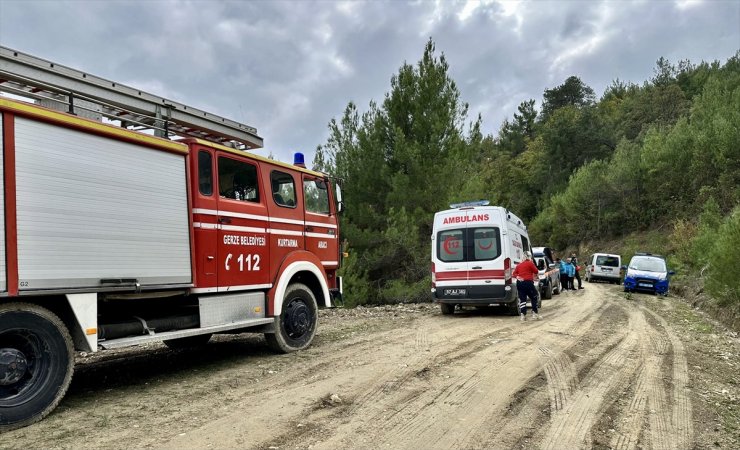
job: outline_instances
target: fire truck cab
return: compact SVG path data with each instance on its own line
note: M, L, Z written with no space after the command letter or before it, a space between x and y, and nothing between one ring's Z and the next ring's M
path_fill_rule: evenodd
M255 128L0 46L0 137L0 204L0 354L0 431L21 427L41 419L53 410L68 389L74 369L75 351L93 352L159 341L173 348L205 344L214 333L262 332L269 346L282 353L309 347L316 332L319 307L330 307L341 295L338 213L342 210L339 186L328 175L256 155L249 151L263 146Z

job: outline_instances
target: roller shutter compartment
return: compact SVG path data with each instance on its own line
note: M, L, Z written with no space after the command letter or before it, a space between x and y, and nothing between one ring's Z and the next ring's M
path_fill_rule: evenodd
M92 288L104 286L101 280L121 279L136 280L143 286L190 283L192 279L185 165L185 156L162 151L23 118L17 118L15 124L19 288L23 290L44 289Z

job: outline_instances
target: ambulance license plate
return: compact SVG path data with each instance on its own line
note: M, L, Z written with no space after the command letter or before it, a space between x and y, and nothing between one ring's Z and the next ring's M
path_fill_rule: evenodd
M449 296L463 296L467 294L466 289L445 289L444 291L444 295Z
M647 287L652 288L653 286L652 284L648 283L639 283L639 286L642 287Z

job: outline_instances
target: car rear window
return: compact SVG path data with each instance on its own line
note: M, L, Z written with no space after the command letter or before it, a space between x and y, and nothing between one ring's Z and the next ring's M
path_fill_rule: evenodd
M601 256L597 256L596 262L595 264L599 266L618 267L619 267L619 260L617 257L602 255Z

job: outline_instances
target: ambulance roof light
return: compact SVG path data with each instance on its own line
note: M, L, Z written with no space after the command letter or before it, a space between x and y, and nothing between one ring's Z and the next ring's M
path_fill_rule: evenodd
M450 204L450 208L454 209L466 207L484 206L488 206L491 202L488 200L478 200L476 201L471 201L459 203Z

